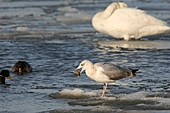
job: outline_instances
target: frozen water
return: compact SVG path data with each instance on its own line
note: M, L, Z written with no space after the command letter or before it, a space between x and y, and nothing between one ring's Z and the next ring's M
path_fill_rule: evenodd
M28 27L18 27L17 26L16 31L24 32L28 31Z
M1 100L0 112L27 113L47 112L72 113L105 113L109 112L120 113L170 113L170 80L169 76L170 70L169 66L170 64L170 34L166 34L149 37L145 37L140 41L131 41L129 42L115 39L102 33L98 33L91 25L91 19L95 13L101 11L107 7L113 0L102 1L98 0L90 1L92 0L71 0L65 1L61 0L51 1L44 0L38 1L32 0L31 2L27 0L23 1L19 0L15 1L13 0L3 1L1 0L0 5L0 58L1 62L0 69L9 69L13 81L6 80L7 85L0 85L0 102ZM106 97L100 98L98 97L102 92L103 85L95 82L83 74L79 79L73 75L73 71L83 59L88 59L94 62L110 62L123 67L137 68L142 72L137 76L130 79L123 79L118 81L113 84L109 84L107 90ZM162 1L156 0L149 1L147 0L123 0L131 7L137 7L156 17L165 21L170 25L170 2L167 0ZM15 73L11 72L12 66L19 60L25 60L29 62L33 68L33 72L19 76Z
M132 106L129 108L135 109L134 107L142 109L167 109L169 110L170 103L170 99L168 98L163 98L164 93L160 94L163 96L161 97L157 97L158 93L157 94L152 92L141 91L127 94L113 94L107 97L103 97L101 98L95 96L97 95L95 90L90 92L93 95L85 95L88 93L84 91L84 90L76 88L72 90L68 89L65 89L63 90L58 94L61 95L56 98L60 99L58 98L72 99L70 100L68 100L68 104L72 106L78 105L81 106L97 106L102 108L102 105L106 105L110 108L114 108L115 107L120 108L124 106L124 109L129 109L128 106ZM149 95L151 95L154 97L149 97ZM77 98L76 100L72 100L73 99L74 99ZM72 98L67 98L70 97ZM168 94L169 96L169 93Z
M93 16L93 14L84 12L79 12L75 13L65 13L65 15L64 16L60 16L56 17L57 19L57 21L68 22L78 22L87 21L91 21L91 20Z
M82 98L93 97L97 96L97 92L96 91L92 91L88 92L89 91L86 92L81 89L77 88L73 89L75 90L67 89L63 89L59 94L57 93L50 94L49 96L53 98L64 98L69 99Z
M78 9L74 8L70 7L72 6L67 6L65 7L59 7L57 10L60 12L78 12Z
M136 49L170 49L170 45L169 42L163 41L157 41L153 40L155 41L99 41L94 43L94 45L98 44L102 47L111 47L119 49L121 48Z
M23 17L27 15L38 16L36 17L43 15L45 15L45 12L40 8L17 8L13 9L0 9L1 14L0 12L0 18L6 17L10 18L11 17L20 16L18 17Z

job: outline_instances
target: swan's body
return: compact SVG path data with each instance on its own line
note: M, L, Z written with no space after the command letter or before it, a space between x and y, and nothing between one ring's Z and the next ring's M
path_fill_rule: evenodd
M154 35L163 33L168 32L170 31L170 27L167 26L166 22L165 22L147 14L143 11L135 8L128 8L126 4L122 2L117 2L119 3L113 3L108 6L105 10L105 11L97 13L94 17L93 16L92 23L93 27L98 31L102 33L107 34L115 38L123 38L126 40L130 40L131 38L138 39L145 36Z
M137 71L138 71L138 69L134 70L120 67L112 64L113 63L109 63L101 62L93 64L92 62L88 60L84 60L84 62L83 60L75 70L82 69L80 73L80 74L77 74L77 76L81 76L80 75L84 70L85 71L87 76L92 79L96 81L96 82L103 83L104 85L103 92L101 96L102 97L104 96L106 91L107 85L108 83L112 83L115 82L115 81L123 78L135 76Z

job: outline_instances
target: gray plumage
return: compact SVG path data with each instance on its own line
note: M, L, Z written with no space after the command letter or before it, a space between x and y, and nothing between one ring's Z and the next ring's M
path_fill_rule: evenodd
M109 63L107 63L103 62L105 63L97 63L96 62L95 67L99 67L104 69L103 70L102 73L106 75L112 80L117 80L128 77L136 76L136 71L138 71L138 69L134 70L120 67L116 65Z
M92 79L100 83L103 83L104 84L103 91L102 95L99 97L103 97L105 94L107 88L107 84L110 83L116 82L115 81L120 79L129 77L136 76L136 71L137 73L138 69L132 70L134 69L129 69L120 67L111 63L107 63L103 62L93 64L92 62L88 60L85 60L81 62L77 68L73 71L76 76L77 74L78 78L82 72L85 71L87 76ZM79 71L76 71L80 69L82 69L81 72L77 72Z

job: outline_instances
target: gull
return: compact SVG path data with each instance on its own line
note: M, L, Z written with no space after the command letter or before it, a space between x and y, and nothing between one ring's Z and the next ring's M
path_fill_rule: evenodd
M75 72L73 73L79 77L82 72L85 71L86 75L90 78L96 81L97 82L102 83L104 84L103 89L103 91L100 97L103 97L105 94L107 88L107 84L110 83L116 82L115 81L120 79L129 77L136 76L138 69L129 69L120 67L111 63L103 62L101 62L93 64L91 61L87 60L83 60L79 65L74 71ZM81 69L81 70L79 73L78 70Z
M111 36L115 38L124 38L124 40L137 39L139 39L146 36L157 35L157 34L168 33L170 32L170 27L166 25L168 24L167 23L152 16L147 14L146 12L136 8L130 8L123 2L118 2L114 3L114 2L108 6L104 11L96 13L92 19L92 24L95 29L100 32Z

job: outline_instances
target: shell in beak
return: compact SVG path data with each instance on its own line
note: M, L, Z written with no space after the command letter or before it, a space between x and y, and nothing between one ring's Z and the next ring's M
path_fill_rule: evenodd
M75 73L73 74L77 76L80 77L81 73L77 70L79 69L74 69L73 73Z

